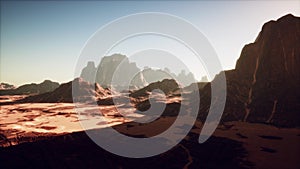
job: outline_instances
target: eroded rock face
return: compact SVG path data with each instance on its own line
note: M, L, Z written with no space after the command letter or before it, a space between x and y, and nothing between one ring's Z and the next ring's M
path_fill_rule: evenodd
M88 62L86 67L82 69L82 71L80 77L84 80L89 82L93 82L95 79L95 75L97 68L96 70L95 63L91 61L89 62Z
M300 65L300 18L289 14L275 21L271 21L265 24L255 42L247 45L243 49L234 70L225 71L227 82L227 97L225 109L223 116L223 120L227 121L236 120L242 120L252 122L258 122L269 123L281 126L300 126L300 106L299 101L300 97L300 93L298 88L300 83L300 67L297 65ZM206 101L200 111L204 118L207 113L207 101ZM210 97L209 91L210 86L207 86L202 92L206 97ZM202 100L211 100L206 98ZM217 80L218 76L213 80Z
M299 114L300 106L299 101L300 97L300 93L298 88L300 83L300 66L299 68L300 60L300 18L293 17L292 15L288 15L275 22L270 22L265 25L263 30L257 40L258 44L257 64L255 66L255 70L252 81L252 99L249 105L250 112L248 118L245 120L252 121L256 121L273 123L281 125L285 125L300 124L300 118Z
M96 73L96 82L100 84L101 84L101 86L107 87L111 85L112 84L113 76L115 76L114 79L118 81L114 82L113 81L113 85L118 85L122 86L127 84L126 83L130 77L136 74L139 70L135 63L131 62L129 62L129 60L125 55L115 54L111 56L107 56L103 57L98 67L98 69ZM139 85L143 83L141 79L135 81L136 84L132 84L135 85Z

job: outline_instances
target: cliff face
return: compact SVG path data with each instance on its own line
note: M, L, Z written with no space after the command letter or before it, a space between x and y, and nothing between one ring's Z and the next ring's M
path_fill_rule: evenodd
M227 97L225 109L223 116L223 120L227 121L232 120L240 120L252 122L258 122L269 123L281 126L300 126L300 106L299 101L300 97L300 93L298 88L300 83L300 32L300 18L289 14L275 21L271 21L265 24L255 42L247 45L242 50L241 55L237 62L235 70L225 71L227 82ZM209 98L209 86L207 86L204 92ZM208 113L205 109L201 108L201 113ZM217 80L218 76L213 80Z
M94 78L94 76L96 72L97 68L96 70L95 63L90 61L91 62L88 62L86 67L82 69L80 76L83 80L90 82L94 81L95 76Z
M273 123L281 125L285 125L300 124L300 116L299 118L300 106L299 101L300 97L300 93L298 88L300 84L300 67L298 66L300 63L300 18L293 17L292 15L288 15L279 19L278 21L265 24L263 30L257 40L256 53L256 62L252 80L252 91L251 99L249 103L249 115L246 120Z
M125 85L124 82L126 82L129 77L135 74L139 71L139 69L136 65L135 63L131 63L127 57L123 55L117 54L113 54L115 55L103 57L98 67L97 73L96 76L96 82L106 87L110 85L114 76L116 76L115 79L117 79L117 84L120 85ZM135 82L138 84L143 83L140 81ZM118 67L118 73L115 73Z
M96 82L100 84L104 87L109 87L112 83L113 76L116 76L114 84L116 83L121 86L126 85L127 80L132 78L132 76L136 75L140 70L136 65L134 62L130 62L128 58L124 55L116 54L109 56L104 56L96 69L95 64L94 62L88 62L86 67L82 70L80 77L89 82ZM132 83L133 86L144 86L145 82L143 76L136 76L131 83ZM117 69L118 69L118 73L115 73Z

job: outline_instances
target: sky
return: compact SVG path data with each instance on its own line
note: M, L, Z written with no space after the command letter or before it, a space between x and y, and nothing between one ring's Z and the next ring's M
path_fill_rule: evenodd
M223 70L233 69L242 49L244 45L253 42L259 33L263 24L271 20L276 20L282 16L290 13L296 16L300 16L300 1L1 1L1 43L0 68L1 72L0 77L0 81L16 85L21 85L27 83L39 83L46 79L48 79L62 83L67 82L73 79L75 75L75 71L80 54L86 43L95 32L105 25L121 17L133 14L147 12L160 12L170 14L182 18L197 27L215 49ZM161 37L156 39L152 37L146 36L144 38L129 40L115 48L111 53L115 52L127 55L134 55L139 49L153 48L156 41L163 41ZM187 66L193 70L203 67L197 63L190 62ZM177 56L184 58L184 51ZM201 73L195 77L200 78L203 74ZM143 43L150 40L151 43ZM170 41L166 40L165 45Z

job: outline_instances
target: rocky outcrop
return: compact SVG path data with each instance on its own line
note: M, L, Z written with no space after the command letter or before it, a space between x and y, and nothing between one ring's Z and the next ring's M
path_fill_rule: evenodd
M274 20L264 25L263 29L253 46L254 50L256 50L256 55L254 67L249 92L246 112L249 111L244 120L251 121L267 122L282 125L287 125L300 124L300 118L299 114L300 110L300 105L299 101L300 97L300 89L299 91L300 77L299 73L300 71L300 19L291 15L287 15L274 22ZM237 62L237 70L240 65Z
M95 75L97 68L96 70L95 63L91 61L89 62L88 62L86 67L82 69L82 71L80 77L84 80L88 82L93 82L95 79Z
M255 42L247 45L242 50L241 55L237 62L235 70L225 71L227 82L227 97L226 104L223 116L224 121L240 120L252 122L257 122L273 124L280 126L300 126L300 118L299 114L300 110L300 89L299 91L300 78L299 74L300 70L300 39L300 18L289 14L275 21L271 21L265 24ZM202 91L200 113L200 117L204 119L208 111L207 107L210 103L210 87L208 84ZM218 76L216 76L214 81L218 81Z
M15 89L15 86L7 83L0 83L0 90L8 90Z
M100 63L96 72L96 82L100 84L104 87L108 87L111 85L126 86L126 83L130 77L134 76L139 70L135 63L131 62L129 62L129 60L126 56L118 54L113 54L115 55L107 56L103 57ZM144 84L143 79L136 79L132 85L136 85L139 86ZM112 84L113 76L116 81Z
M161 90L166 95L172 94L172 93L178 89L179 89L179 85L178 84L175 80L171 79L164 79L164 80L152 83L148 85L148 86L133 92L130 95L130 97L136 98L141 97L145 97L149 95L149 93L156 89Z
M31 83L33 84L26 84L19 87L15 89L5 90L0 90L0 95L21 95L36 94L40 94L53 91L55 89L59 86L59 83L50 81L51 80L46 80L39 84Z
M97 101L98 97L102 97L110 94L110 91L108 89L104 89L98 84L92 84L88 82L87 82L80 78L77 78L67 83L62 84L56 89L52 92L45 93L40 95L30 96L24 99L17 101L20 102L25 103L29 102L36 103L55 103L60 102L71 103L75 100L77 102L86 102Z

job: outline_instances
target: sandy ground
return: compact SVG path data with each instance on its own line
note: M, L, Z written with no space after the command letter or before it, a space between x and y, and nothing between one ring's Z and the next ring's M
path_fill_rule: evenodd
M213 135L218 137L227 138L231 139L242 143L243 147L247 150L248 156L244 159L251 162L255 165L255 168L264 169L274 168L283 169L296 168L300 168L300 129L292 128L293 129L283 128L278 128L273 126L262 124L249 123L241 122L229 122L222 125L220 125L216 130ZM122 125L113 127L120 132L130 134L142 135L147 136L152 136L157 134L163 131L170 126L175 119L175 117L168 117L166 118L162 118L148 125L141 125L135 126L133 123L129 122L130 125ZM199 134L203 125L201 122L196 121L195 126L191 131L192 133ZM189 138L187 137L184 139L189 140Z
M129 122L133 119L125 119L120 115L114 106L89 107L84 105L85 109L82 114L82 116L78 115L74 108L74 104L68 103L28 103L24 104L1 105L0 109L0 140L1 146L9 146L3 136L10 140L12 145L19 143L16 138L37 136L58 135L79 131L83 131L82 122L90 124L89 127L85 125L85 129L104 128L112 125L119 132L131 135L142 135L146 137L150 137L162 132L170 126L177 117L163 117L146 125L140 125L137 123ZM248 153L246 160L252 162L256 168L283 168L287 169L292 168L300 168L300 128L278 128L270 125L239 122L229 122L219 126L213 135L218 137L222 137L241 142ZM10 102L25 96L0 96L0 102ZM197 122L191 132L196 134L200 133L202 126L202 122ZM135 109L125 108L124 112L133 116L131 117L137 117L133 113ZM192 157L188 160L192 163L193 159ZM104 116L99 116L100 111ZM122 126L117 124L126 123ZM187 136L186 140L190 139ZM90 116L93 118L88 118Z
M228 126L233 126L229 129L226 129L226 127L220 127L216 130L214 134L215 136L228 138L242 142L244 147L248 151L249 155L246 160L248 160L256 165L256 168L277 168L279 169L300 168L300 129L290 128L292 129L283 128L279 128L272 126L261 124L254 124L242 122L231 122L225 124Z
M119 124L130 121L130 119L127 119L120 116L114 106L99 106L79 105L85 109L80 111L82 115L78 114L73 103L25 103L21 104L0 105L0 146L9 146L7 139L9 140L12 145L18 144L18 139L22 137L43 136L61 135L62 134L91 129L102 128ZM10 102L24 97L26 96L0 96L0 102ZM131 113L134 118L133 109L129 109L127 113ZM90 124L86 125L82 126L82 124Z
M0 101L1 103L6 102L10 102L24 98L28 96L29 95L10 95L8 96L0 96Z

